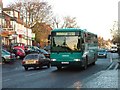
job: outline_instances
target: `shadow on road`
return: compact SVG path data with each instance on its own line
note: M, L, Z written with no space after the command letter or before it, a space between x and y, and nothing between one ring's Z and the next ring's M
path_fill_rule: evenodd
M82 67L67 67L67 66L62 68L62 69L59 70L57 69L51 72L68 72L66 73L71 72L80 72L85 71L91 67L93 67L93 65L88 65L88 68L85 70L84 71Z

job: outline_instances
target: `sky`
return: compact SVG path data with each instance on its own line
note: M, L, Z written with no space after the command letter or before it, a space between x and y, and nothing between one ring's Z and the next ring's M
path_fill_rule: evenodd
M92 32L98 35L98 36L102 36L105 40L110 38L111 39L110 29L111 29L114 23L114 21L118 21L118 3L120 0L42 0L44 1L48 1L49 4L53 6L52 7L53 11L56 16L61 17L67 16L76 17L77 22L78 26L82 29L87 29L87 31ZM14 2L15 1L17 0L3 0L3 6L5 7L9 4Z

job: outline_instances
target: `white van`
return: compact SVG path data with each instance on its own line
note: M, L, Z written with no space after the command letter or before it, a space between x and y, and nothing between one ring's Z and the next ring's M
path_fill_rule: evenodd
M117 52L118 50L118 49L117 45L112 45L111 48L111 52Z

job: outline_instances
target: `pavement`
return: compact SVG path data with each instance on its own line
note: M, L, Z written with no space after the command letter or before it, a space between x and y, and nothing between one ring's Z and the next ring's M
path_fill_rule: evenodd
M119 83L120 76L120 72L118 68L119 67L120 67L119 64L118 63L120 60L120 59L115 59L115 61L111 62L111 63L107 70L104 70L99 72L88 78L84 81L83 80L84 86L80 87L83 88L104 88L111 89L111 88L116 90L120 90L120 81Z
M103 71L102 71L98 73L97 73L94 75L86 79L86 81L84 81L84 83L85 85L81 87L84 88L118 88L118 70L105 70Z

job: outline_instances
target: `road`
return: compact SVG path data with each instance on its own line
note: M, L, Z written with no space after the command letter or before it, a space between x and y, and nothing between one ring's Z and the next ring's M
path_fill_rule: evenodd
M2 65L2 84L3 88L81 88L85 86L85 81L88 80L89 77L94 76L96 77L95 74L98 73L103 70L107 70L111 62L111 57L114 58L118 56L114 53L108 53L108 58L98 58L98 59L95 65L91 65L86 69L88 70L84 70L76 68L65 68L61 70L57 70L57 68L56 67L52 67L48 69L47 67L42 67L44 68L34 70L34 69L31 68L29 71L25 71L23 67L21 65L21 61L23 60L17 60L13 63L5 64Z

